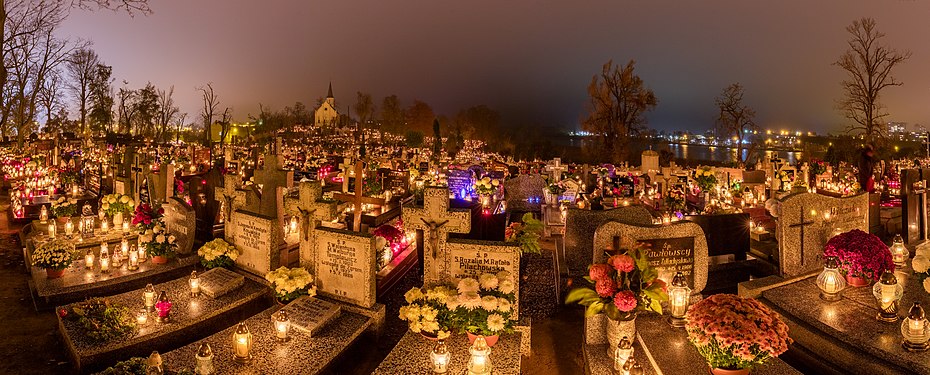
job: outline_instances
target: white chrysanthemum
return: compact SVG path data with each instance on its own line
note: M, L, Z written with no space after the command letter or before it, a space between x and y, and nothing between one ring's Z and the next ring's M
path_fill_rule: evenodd
M481 298L481 305L484 310L489 311L494 311L496 310L498 305L497 298L493 296L486 296Z
M929 293L930 293L930 278L926 278L923 282L924 289Z
M500 314L490 314L487 319L487 325L489 330L495 332L501 331L505 328L504 319Z
M418 321L414 320L410 320L409 323L409 329L413 332L418 334L421 330L421 323Z
M419 306L414 305L410 305L412 306L409 306L406 312L406 320L411 322L416 321L418 321L420 316L420 310Z
M499 282L506 280L514 281L513 280L511 273L507 271L499 271L496 275L498 279Z
M481 289L486 290L493 290L497 288L499 281L497 276L493 274L482 274L479 278L479 282Z
M161 234L155 237L156 244L157 243L164 243L165 241L165 236Z
M398 315L399 319L404 320L406 320L407 313L408 307L406 306L401 306L399 310Z
M917 255L912 260L912 265L914 272L923 273L927 272L930 267L930 259L923 255Z
M461 293L473 292L477 292L479 288L479 284L477 280L470 278L466 278L461 280L460 280L457 286L457 290Z
M504 298L499 298L497 302L498 304L498 310L505 313L510 312L512 308L512 305L509 300L508 300Z
M448 296L445 302L446 307L450 310L455 310L459 305L459 296L457 295L451 295L449 296Z
M459 305L468 309L471 310L481 307L482 302L481 297L477 292L466 292L459 295L458 299Z
M421 310L421 314L425 320L435 320L438 314L437 310L433 308L428 306L424 306Z
M499 283L498 288L499 291L506 294L509 294L513 292L515 288L514 282L508 279L509 280L504 280Z

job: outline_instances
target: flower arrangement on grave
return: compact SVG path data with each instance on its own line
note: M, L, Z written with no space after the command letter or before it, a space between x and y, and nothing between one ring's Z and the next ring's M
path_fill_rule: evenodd
M314 279L312 275L304 268L288 268L283 266L266 274L265 279L271 283L277 298L281 303L286 303L304 295L316 296L316 287L313 283Z
M824 249L824 257L836 257L839 264L840 272L846 277L851 286L862 286L878 279L885 270L894 271L894 266L891 254L887 246L876 236L858 229L855 229L835 236L828 241Z
M364 184L364 194L368 196L375 196L380 194L383 192L383 188L382 181L379 180L377 174L377 164L371 164L375 169L368 168L365 173Z
M547 185L547 189L548 193L552 195L557 197L564 193L566 189L562 185L562 184L558 182L554 182Z
M399 309L399 318L408 322L409 329L415 333L419 333L429 339L446 339L453 328L450 306L454 307L458 295L455 290L445 286L438 286L431 288L423 288L413 287L404 294L407 304Z
M92 298L82 302L78 302L59 312L66 319L75 322L85 336L96 342L107 341L125 336L133 333L136 327L133 317L128 307L112 303L106 298Z
M911 263L913 271L918 278L918 280L921 280L924 288L930 294L930 255L925 247L919 247L916 251L915 256L912 258Z
M78 209L77 204L78 203L76 199L68 199L62 196L56 200L51 202L51 212L54 217L63 219L72 217L76 214Z
M154 263L163 263L170 259L175 257L177 248L176 237L168 232L162 223L159 222L154 225L152 229L147 230L142 236L142 246L144 246L148 255L153 257ZM160 259L154 257L161 257Z
M484 178L475 181L474 185L474 189L475 193L481 196L489 196L495 194L501 182L497 179L492 179L489 177L482 177Z
M597 169L597 174L599 178L604 178L608 177L609 173L609 172L608 168L605 167L601 167Z
M716 186L717 182L716 172L714 168L709 166L698 167L695 171L695 182L700 189L704 192L710 192L714 190Z
M827 163L821 159L813 158L809 161L809 172L812 178L818 175L824 174L827 169Z
M234 262L242 252L234 246L223 239L218 238L205 243L202 247L198 249L198 254L201 259L201 265L208 269L220 267L228 268L234 265Z
M788 327L781 319L779 315L757 300L729 294L717 294L700 301L688 309L686 329L689 341L694 345L712 369L735 370L746 370L742 373L748 374L750 369L784 353L793 340L788 336Z
M782 170L777 173L778 178L781 183L779 187L779 191L785 191L789 189L786 189L789 185L793 185L795 178L794 173L789 173L784 170Z
M60 183L65 186L69 186L78 184L80 180L80 171L72 168L64 168L59 170L57 175Z
M32 266L43 268L47 270L49 278L53 278L60 277L63 270L69 267L73 261L75 249L74 245L70 242L63 239L56 239L44 243L38 247L32 255Z
M496 274L486 273L481 275L477 278L464 278L459 281L456 288L458 293L454 300L450 299L448 303L451 310L451 317L454 327L470 336L481 335L489 338L489 345L493 346L496 341L493 337L503 333L513 333L514 322L511 318L516 300L515 289L516 285L511 274L506 271L501 271Z
M378 269L382 268L407 247L407 239L402 230L390 224L383 224L374 230L372 234L381 243L376 247L384 253L377 258L378 262ZM395 224L402 228L403 222L398 220Z
M674 212L684 211L686 208L685 195L679 186L668 190L664 200L665 205L668 210Z
M532 213L525 213L522 218L522 222L512 222L505 230L505 241L510 242L517 242L520 246L523 253L534 253L538 254L542 251L539 243L539 239L544 230L544 226L540 220L536 219Z
M838 184L839 192L845 195L850 195L858 193L861 187L860 187L857 176L851 172L847 172L841 176Z
M143 203L135 207L134 215L131 223L135 226L138 233L144 233L148 230L153 229L158 224L162 222L164 211L163 207L156 210L147 203Z
M109 216L114 217L117 215L122 215L132 211L135 206L135 202L130 196L116 193L104 196L101 200L101 209L105 211Z

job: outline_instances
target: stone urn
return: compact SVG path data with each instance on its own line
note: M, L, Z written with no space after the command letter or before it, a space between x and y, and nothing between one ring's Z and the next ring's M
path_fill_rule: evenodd
M635 314L632 320L614 320L609 318L605 318L606 332L609 345L607 349L608 351L608 355L612 357L614 351L623 337L627 337L631 340L635 340L636 333L635 320Z

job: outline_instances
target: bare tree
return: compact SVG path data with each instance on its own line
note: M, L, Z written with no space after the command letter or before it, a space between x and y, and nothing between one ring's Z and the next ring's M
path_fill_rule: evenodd
M658 101L652 90L645 87L642 79L634 73L635 61L631 60L624 66L614 66L612 60L603 65L601 74L594 76L588 87L589 100L588 107L589 113L582 123L585 130L595 134L599 137L603 148L602 154L609 155L614 162L620 162L627 159L627 146L630 138L636 135L646 124L645 113L655 107Z
M869 142L885 136L880 120L888 115L880 101L880 94L885 88L904 84L892 77L892 70L911 56L909 51L900 52L880 43L885 34L877 31L875 19L863 18L854 22L845 29L852 35L848 42L849 49L833 64L843 69L847 74L847 78L841 82L845 96L838 103L838 107L847 119L851 120L855 123L847 128L847 132L863 134Z
M719 114L716 123L719 135L727 139L733 136L737 144L737 152L736 159L737 163L742 164L746 162L743 156L744 141L750 138L753 131L757 130L757 126L754 122L755 110L743 103L744 91L743 87L738 83L733 83L724 89L722 93L715 99L715 103L719 110Z
M69 58L66 65L68 74L71 79L68 85L68 87L77 102L80 118L80 131L82 135L86 129L88 107L90 103L91 92L90 87L100 61L98 56L95 51L89 48L82 48L74 51Z
M231 128L231 108L227 106L221 116L220 120L218 120L218 124L221 126L220 131L220 143L225 149L225 140L228 135Z
M113 81L112 76L112 67L101 63L96 68L89 87L91 104L88 116L90 123L90 130L95 133L103 131L112 131L113 119L113 112L114 100L112 86Z
M372 99L371 95L366 93L357 92L357 101L354 109L359 121L362 125L362 127L365 127L367 123L371 118L375 110Z
M183 128L187 115L188 117L188 113L185 112L180 114L176 117L176 142L178 142L182 131L182 126Z
M40 103L46 114L46 123L52 120L60 106L59 98L61 94L62 84L60 71L56 69L50 72L50 73L40 89L38 97L38 102Z
M117 128L116 132L124 134L131 134L132 119L134 115L135 106L133 104L136 95L136 91L128 88L128 82L124 80L123 83L124 87L119 88L117 98Z
M202 93L203 105L200 114L204 128L203 141L205 146L210 146L211 142L211 126L214 120L216 111L219 105L219 101L211 82L204 86L195 88Z
M157 124L158 128L154 138L160 141L165 139L169 129L169 126L180 111L178 107L176 106L173 97L174 87L173 85L167 90L157 90L158 100L158 107L159 111L158 115Z

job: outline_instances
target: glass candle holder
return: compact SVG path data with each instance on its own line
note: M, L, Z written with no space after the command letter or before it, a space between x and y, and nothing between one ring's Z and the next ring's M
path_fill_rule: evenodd
M70 237L72 234L74 230L74 225L70 219L65 223L64 227L65 231L65 235Z
M55 222L50 222L52 223L49 223L47 228L48 230L48 234L50 239L55 239L56 237L56 232L57 230Z
M899 284L892 271L886 270L882 275L879 281L873 287L873 294L878 303L879 312L876 318L881 321L888 322L896 322L899 318L897 314L898 306L898 302L901 298L903 294L903 286Z
M195 373L201 375L209 375L214 373L213 358L214 357L211 346L207 343L201 343L201 344L195 356L196 364Z
M252 358L251 352L252 344L252 335L244 322L240 322L237 326L232 336L234 355L234 361L241 363L248 363Z
M144 305L147 310L151 312L155 311L154 307L156 302L156 292L152 284L150 282L146 287L143 292L143 299Z
M161 291L158 300L155 304L155 308L157 312L157 318L158 322L165 323L170 321L170 314L172 306L172 302L169 300L165 291Z
M892 255L892 260L896 266L904 266L909 256L909 252L904 243L902 236L898 233L894 238L893 242L889 249Z
M193 270L189 279L189 284L192 297L196 297L201 294L200 279L198 275L196 270Z
M104 234L108 234L109 230L109 223L105 220L103 221L102 221L100 225L101 233Z
M284 342L288 340L288 333L290 329L291 324L287 313L282 309L274 313L271 318L277 341Z
M443 339L439 339L433 348L430 354L431 361L433 366L432 367L433 372L437 374L443 374L447 373L451 355Z
M685 326L686 322L685 318L690 300L691 289L688 287L687 280L682 272L677 272L673 278L671 285L668 289L669 302L669 316L668 321L673 327L680 328Z
M469 351L471 355L467 367L467 375L490 375L492 368L490 357L491 348L490 350L483 335L478 335Z
M628 336L623 336L619 342L617 347L614 352L614 370L621 372L628 359L633 356L634 350L632 345L632 341Z
M139 261L138 254L135 248L130 248L128 252L127 270L133 271L138 270L139 266Z
M143 308L136 312L136 321L139 326L144 326L146 325L148 321L148 317L149 313L148 313L147 309Z
M84 258L85 262L85 267L90 271L92 271L94 266L95 256L95 255L92 249L89 249L86 253Z
M816 279L816 284L821 291L820 298L826 301L839 301L842 297L842 292L846 287L847 283L843 275L839 272L837 259L834 257L828 257L825 261L824 269Z
M909 311L908 316L902 321L901 330L903 338L902 345L905 350L913 352L919 352L926 351L930 346L930 327L924 311L919 301L915 301Z
M47 223L48 215L48 211L45 205L44 204L41 208L40 213L40 222L41 224L45 224Z

